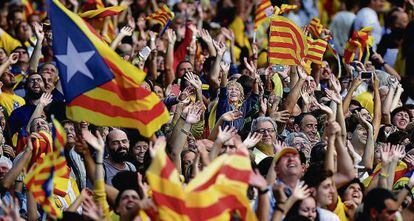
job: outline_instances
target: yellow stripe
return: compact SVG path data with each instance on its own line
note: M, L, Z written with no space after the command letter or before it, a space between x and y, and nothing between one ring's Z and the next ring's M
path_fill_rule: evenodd
M165 206L159 206L157 207L159 214L158 220L175 220L186 221L190 221L189 217L185 215L184 215L172 210Z
M121 100L120 96L116 93L98 87L93 90L91 90L84 94L86 96L93 99L108 102L112 105L117 106L127 111L133 112L136 111L147 110L151 110L154 106L158 104L159 100L159 98L153 93L142 99L137 100L127 101Z
M162 125L169 121L170 116L166 108L163 113L157 117L152 120L149 124L144 124L136 119L120 117L111 117L98 112L96 112L77 106L67 106L66 113L69 119L79 122L87 119L91 123L97 126L106 126L111 125L109 126L117 127L138 128L141 135L148 137L152 136L154 132L160 129Z

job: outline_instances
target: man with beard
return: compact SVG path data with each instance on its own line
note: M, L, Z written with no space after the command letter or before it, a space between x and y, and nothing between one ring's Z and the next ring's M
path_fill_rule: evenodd
M108 185L112 185L112 178L119 172L124 171L128 171L137 172L135 167L131 162L127 162L130 145L128 137L124 131L117 129L113 129L107 136L107 148L109 153L109 157L103 161L103 163L105 174L105 181Z
M16 83L16 80L14 74L9 70L10 66L16 63L19 57L18 54L11 54L11 56L9 57L5 63L0 66L0 80L3 85L1 88L2 93L0 93L0 104L6 112L5 113L6 116L10 116L11 112L16 109L25 104L25 102L23 98L15 94L13 89Z

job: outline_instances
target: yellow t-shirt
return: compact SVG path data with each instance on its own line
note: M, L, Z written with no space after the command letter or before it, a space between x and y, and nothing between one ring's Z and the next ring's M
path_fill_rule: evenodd
M345 210L346 212L346 207L339 196L338 195L338 200L335 210L332 212L334 213L338 216L341 221L349 221L348 217L347 216Z
M8 116L10 116L11 112L19 107L24 105L25 104L25 100L21 97L13 93L2 92L0 95L0 104L6 112L4 113Z
M234 20L229 26L230 29L234 32L235 40L235 41L239 47L247 47L251 52L251 46L249 40L245 34L245 25L243 20L240 16L236 16ZM241 53L236 53L239 51L235 51L236 56L235 56L237 60L237 55Z
M15 39L2 29L0 27L0 47L5 49L8 54L10 54L16 47L21 46L21 42Z

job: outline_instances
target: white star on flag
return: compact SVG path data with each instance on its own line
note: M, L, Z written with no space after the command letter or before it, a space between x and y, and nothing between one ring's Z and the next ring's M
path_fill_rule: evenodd
M86 65L86 64L90 58L94 55L95 51L91 51L79 52L75 47L72 42L70 38L68 38L67 45L66 54L58 55L56 55L57 59L66 66L67 69L66 74L67 72L67 77L66 82L69 83L70 81L74 76L77 72L84 75L93 80L94 80L94 78L92 74Z

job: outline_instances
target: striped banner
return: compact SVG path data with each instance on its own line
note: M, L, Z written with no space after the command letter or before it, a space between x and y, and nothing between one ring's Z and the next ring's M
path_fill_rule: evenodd
M246 195L247 191L249 178L252 171L248 155L239 151L232 155L224 154L216 159L190 182L185 188L179 180L179 175L174 165L168 157L163 149L159 149L156 153L151 165L146 174L153 193L153 197L158 209L158 220L230 220L236 214L240 220L257 220L257 219L249 204L249 201Z
M99 8L95 10L91 10L81 13L79 13L79 16L86 19L96 19L103 18L108 16L112 16L116 15L120 13L128 7L125 6L111 6L113 7Z
M321 23L319 18L315 17L310 21L309 27L309 31L312 35L315 38L319 38L321 35L323 29L323 25Z
M269 43L269 51L268 53L269 63L273 64L294 65L301 65L301 60L302 62L308 52L308 45L305 36L300 28L296 26L293 22L286 18L281 16L275 16L271 18L270 30Z
M147 20L151 20L162 25L162 27L165 27L167 25L168 21L173 20L174 16L174 13L169 9L167 5L164 4L163 6L158 9L158 10L146 17Z
M270 0L262 0L257 6L255 13L254 24L254 31L257 31L258 27L269 17L273 14L273 8Z
M308 52L306 56L306 59L314 63L318 64L322 64L322 59L327 47L328 42L322 39L317 39L315 40L309 37L307 38L308 48Z

